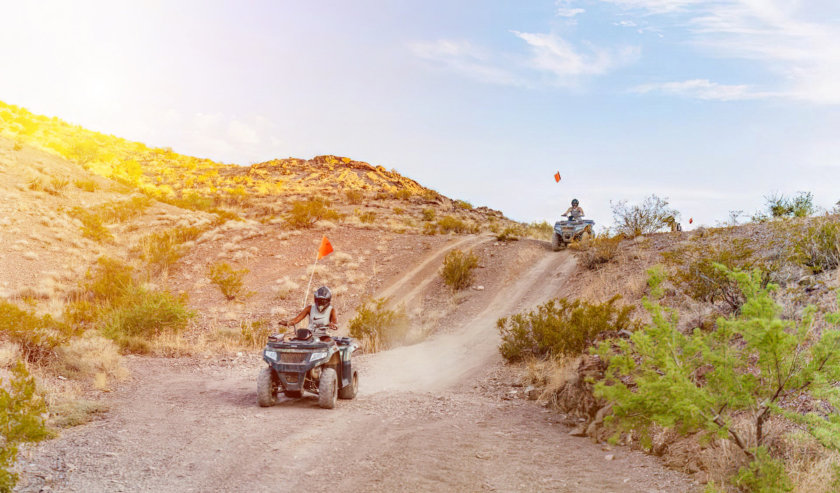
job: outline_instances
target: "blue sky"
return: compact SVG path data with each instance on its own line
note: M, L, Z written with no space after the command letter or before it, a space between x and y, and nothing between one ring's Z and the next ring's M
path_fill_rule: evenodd
M7 21L0 35L0 100L112 134L193 155L246 164L287 156L342 155L395 169L448 196L499 209L518 220L554 220L573 196L579 198L588 216L602 225L611 224L610 201L638 201L652 193L667 198L683 217L708 226L728 219L730 210L756 211L770 192L813 191L819 205L830 209L840 197L840 5L835 0L615 0L406 2L401 1L307 2L276 1L6 2L0 12ZM564 176L559 185L551 177L557 170Z

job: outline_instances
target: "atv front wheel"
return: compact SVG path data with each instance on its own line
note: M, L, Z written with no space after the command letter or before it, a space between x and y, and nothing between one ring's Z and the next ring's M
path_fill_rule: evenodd
M278 380L276 374L273 369L269 367L265 367L260 372L257 381L257 391L258 403L260 407L269 407L275 405L277 401L278 385L277 387Z
M552 236L552 243L551 241L553 251L559 251L561 248L562 243L563 243L559 235L555 232L554 232Z
M337 378L336 371L332 368L325 368L321 373L319 385L319 407L327 409L331 409L335 407L337 396Z
M352 399L356 396L358 388L358 372L355 370L352 372L351 383L338 391L338 397L342 399Z

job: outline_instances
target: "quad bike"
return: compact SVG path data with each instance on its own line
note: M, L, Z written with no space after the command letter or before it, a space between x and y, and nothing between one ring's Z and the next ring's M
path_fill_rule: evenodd
M552 239L552 247L555 252L563 248L573 241L582 239L585 235L591 235L595 222L592 220L584 220L569 214L566 220L557 221L555 224Z
M268 364L259 374L257 381L258 404L263 408L275 405L279 391L291 398L301 398L305 390L318 395L319 406L328 409L335 408L336 398L347 399L355 398L358 388L358 371L352 366L351 356L359 346L355 339L348 337L331 338L327 337L317 338L307 328L300 328L295 331L294 336L287 340L285 335L270 335L262 357Z

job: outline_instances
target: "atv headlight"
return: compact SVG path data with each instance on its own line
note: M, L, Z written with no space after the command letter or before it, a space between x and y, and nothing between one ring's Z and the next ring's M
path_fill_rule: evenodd
M328 353L326 352L314 352L316 353L312 353L310 357L310 361L314 361L326 358Z
M265 349L264 354L267 358L272 360L275 361L277 360L277 355L276 351L270 350L266 350Z

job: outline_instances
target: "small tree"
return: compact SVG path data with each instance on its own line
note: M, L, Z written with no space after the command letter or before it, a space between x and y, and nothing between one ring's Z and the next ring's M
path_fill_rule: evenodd
M227 300L233 300L243 294L243 278L250 271L247 269L235 270L227 262L219 262L211 266L208 275L209 280L214 284L218 286Z
M816 212L816 208L813 202L813 194L810 192L798 192L794 197L788 197L777 192L775 192L765 197L766 207L772 217L806 217L812 215Z
M36 386L34 379L29 374L23 362L19 362L12 371L13 376L9 384L9 389L0 384L0 432L2 436L0 443L0 492L11 492L16 484L18 476L10 470L16 460L19 444L27 442L37 442L47 437L48 432L41 415L47 410L43 400L35 395Z
M631 238L642 235L656 232L668 227L675 222L679 216L679 212L668 207L668 201L655 195L650 195L640 204L629 204L623 200L616 203L611 203L616 232Z
M719 265L741 287L746 301L738 314L718 319L716 330L707 332L696 329L688 336L677 330L677 313L658 304L664 273L659 269L650 270L651 298L645 298L644 304L652 319L651 323L631 336L630 340L607 341L599 346L597 353L609 363L605 378L594 386L596 395L613 402L614 416L610 419L622 429L641 430L644 444L650 445L648 431L653 423L687 433L702 431L730 440L754 461L758 458L765 438L763 425L771 414L779 414L806 427L826 447L840 449L840 418L835 414L824 415L813 412L803 415L787 409L786 405L804 395L826 402L836 409L840 404L840 329L840 312L825 315L825 320L835 328L825 328L819 333L814 330L815 308L809 307L798 322L781 318L781 307L772 300L771 293L777 286L770 284L762 288L762 274L757 270L752 272L730 271ZM735 414L750 417L751 429L746 434L732 427Z

